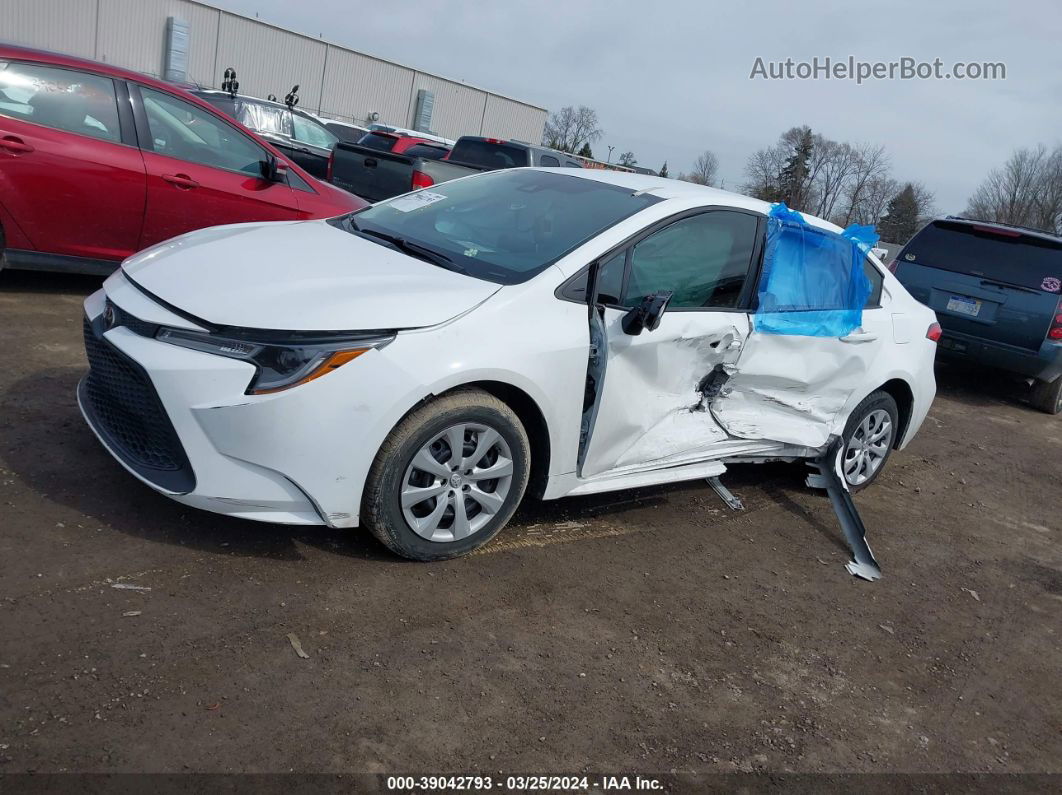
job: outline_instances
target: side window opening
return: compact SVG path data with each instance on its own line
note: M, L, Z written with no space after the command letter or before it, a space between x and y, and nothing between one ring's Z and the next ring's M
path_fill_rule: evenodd
M0 62L0 114L43 126L117 143L122 141L114 82L108 78L67 69L11 62Z
M225 122L200 108L168 94L141 86L140 90L151 136L150 144L143 147L159 154L203 165L259 176L265 153L258 145Z
M626 306L637 306L650 292L669 291L674 293L670 306L674 308L727 308L736 306L750 269L756 240L757 219L749 214L727 211L713 211L679 220L645 238L633 247L627 287L622 303Z
M864 272L871 285L871 292L866 301L865 309L879 308L881 305L881 299L883 287L883 276L877 267L867 257L864 261Z

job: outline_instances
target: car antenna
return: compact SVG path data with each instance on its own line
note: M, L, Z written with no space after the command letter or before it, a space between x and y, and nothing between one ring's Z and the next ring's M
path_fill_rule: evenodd
M221 90L227 92L234 100L237 95L239 84L236 75L236 70L231 67L225 69L221 86Z

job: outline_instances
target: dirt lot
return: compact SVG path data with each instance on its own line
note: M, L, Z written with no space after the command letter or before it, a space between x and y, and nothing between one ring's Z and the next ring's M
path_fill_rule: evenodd
M186 509L139 484L104 452L77 413L73 390L83 371L80 300L98 284L93 279L3 272L0 289L0 771L574 772L765 771L1062 771L1062 538L1062 422L1023 406L1020 386L999 378L943 371L937 401L920 435L858 503L886 576L872 585L845 573L846 548L826 496L805 488L799 466L735 466L724 480L749 505L745 514L730 513L704 483L526 506L491 547L467 559L429 565L398 561L361 533L247 523ZM310 658L297 657L287 635L295 632Z

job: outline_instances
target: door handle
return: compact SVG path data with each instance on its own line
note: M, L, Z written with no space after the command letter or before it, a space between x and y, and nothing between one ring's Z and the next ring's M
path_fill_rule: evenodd
M364 163L365 167L377 167L378 161L374 158L365 158Z
M878 335L874 333L859 331L840 338L841 342L852 344L858 344L871 342L878 339Z
M14 154L22 154L29 153L34 151L34 147L24 142L15 136L6 136L0 140L0 147L5 149Z
M199 183L188 176L184 174L161 174L162 179L172 184L181 189L193 189L199 187Z

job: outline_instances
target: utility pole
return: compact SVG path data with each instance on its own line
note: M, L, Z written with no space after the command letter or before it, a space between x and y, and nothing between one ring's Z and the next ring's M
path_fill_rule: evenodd
M615 147L613 146L608 146L608 156L607 163L610 164L611 159L611 155Z

